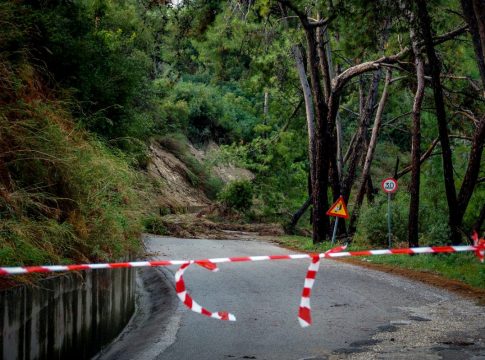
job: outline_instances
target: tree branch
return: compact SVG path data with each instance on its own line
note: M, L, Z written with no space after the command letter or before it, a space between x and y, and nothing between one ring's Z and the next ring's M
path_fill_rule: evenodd
M410 53L410 47L405 47L397 54L389 56L384 56L378 59L352 66L343 72L333 80L333 87L335 92L341 91L348 81L354 77L363 74L363 73L375 70L382 66L390 66L399 62L403 58ZM466 32L469 26L464 25L456 29L432 39L435 46L454 38Z
M312 29L320 27L327 26L331 20L335 19L335 14L331 13L327 18L323 19L315 20L310 18L302 11L291 2L287 0L278 0L279 3L293 11L301 20L303 26L307 29Z
M420 158L420 164L421 164L432 155L432 152L436 146L439 142L439 138L436 138L429 147L426 151ZM408 165L396 175L396 179L398 179L411 171L411 165Z

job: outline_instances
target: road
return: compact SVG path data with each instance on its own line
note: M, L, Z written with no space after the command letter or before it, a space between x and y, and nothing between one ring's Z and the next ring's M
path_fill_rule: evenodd
M96 360L129 359L151 360L186 359L210 360L219 359L409 359L464 359L485 360L485 317L484 308L449 292L391 275L331 260L322 260L312 295L313 326L301 329L297 320L297 312L308 260L220 264L220 271L215 273L196 266L190 267L185 273L186 284L194 299L211 311L226 310L236 314L237 322L225 322L204 317L186 309L176 298L173 282L174 267L142 270L138 278L139 292L137 313L121 337L98 356ZM181 259L281 254L292 252L263 241L181 239L147 236L145 240L147 248L152 257L162 259Z

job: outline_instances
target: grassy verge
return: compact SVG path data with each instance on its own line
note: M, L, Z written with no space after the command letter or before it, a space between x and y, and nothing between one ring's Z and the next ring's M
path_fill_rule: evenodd
M439 275L447 279L456 280L476 288L485 289L485 265L480 263L475 255L471 253L463 253L461 254L426 254L410 256L409 255L381 256L364 257L354 258L360 261L377 265L381 265ZM313 252L322 252L329 249L333 246L328 242L316 245L312 244L311 238L298 236L283 236L276 239L277 242L283 246L297 250ZM370 248L357 245L353 245L348 248L348 251L369 249Z
M6 266L114 260L135 253L140 247L141 219L150 200L148 194L148 184L143 175L133 170L126 155L115 149L110 148L103 142L76 126L71 116L60 101L43 98L40 90L30 89L31 99L24 99L22 94L14 94L11 104L0 104L0 203L0 264Z

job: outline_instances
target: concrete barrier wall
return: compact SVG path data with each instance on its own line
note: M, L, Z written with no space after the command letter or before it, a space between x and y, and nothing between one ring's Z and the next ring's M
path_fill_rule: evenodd
M20 286L6 290L0 291L0 357L5 360L16 359L89 359L105 345L115 338L125 326L133 314L135 306L135 269L116 269L114 270L97 270L66 274L43 280L34 286Z

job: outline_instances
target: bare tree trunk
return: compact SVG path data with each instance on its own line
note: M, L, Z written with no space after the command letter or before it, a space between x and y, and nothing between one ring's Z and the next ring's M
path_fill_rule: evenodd
M483 96L485 99L485 0L461 0L461 3L465 19L466 19L472 39L476 56L477 63L481 77L482 83Z
M374 200L374 188L372 178L370 174L369 173L367 180L366 192L367 200L369 204L372 204Z
M323 75L323 83L326 101L329 103L331 94L331 82L335 76L335 71L333 67L332 56L330 45L330 40L328 34L328 28L318 28L317 35L319 44L318 51L321 71ZM337 113L335 122L336 132L336 139L333 150L329 154L335 154L335 158L331 163L331 168L335 169L332 179L333 184L332 186L334 193L334 199L341 195L334 192L338 190L340 193L340 184L342 177L343 166L342 147L342 132L340 118ZM331 136L331 128L329 132ZM338 186L334 183L338 182ZM330 128L333 125L329 124Z
M485 138L485 114L479 121L473 137L471 147L467 169L462 183L458 197L458 201L457 221L458 225L462 225L463 218L474 190L479 174Z
M294 213L288 226L287 232L292 233L294 233L297 225L300 219L312 203L312 199L310 196L301 207Z
M344 181L342 194L346 202L348 202L351 190L355 180L355 175L359 161L362 155L362 145L365 139L367 128L371 119L377 99L378 86L383 72L380 69L374 74L366 100L363 112L360 117L360 122L353 151L349 161L347 173Z
M316 181L315 166L315 153L316 149L315 136L315 119L314 106L312 98L312 92L308 80L305 68L305 64L302 53L298 45L293 45L291 49L295 62L303 94L305 105L305 109L307 125L308 137L309 174L309 183L308 187L309 191L309 198L295 214L294 213L289 225L289 231L294 231L299 220L304 213L313 201L312 197L313 185ZM286 19L287 13L286 8L280 3L281 10L283 15L286 26L288 26ZM313 226L313 216L312 214L310 221Z
M420 158L420 164L421 164L431 156L434 149L439 142L439 138L436 138L430 145L426 151ZM408 173L412 170L412 166L410 165L409 165L399 172L396 171L394 177L397 180ZM396 170L398 170L397 168L396 166Z
M322 76L322 81L325 99L327 103L330 96L331 88L331 76L330 72L328 59L325 48L329 44L325 45L324 33L325 30L319 26L316 31L317 40L318 44L318 54L320 69ZM321 16L319 13L318 20Z
M264 93L264 104L263 113L265 121L266 121L269 111L269 93L270 92L266 91Z
M420 125L421 121L421 110L424 97L425 86L424 69L424 64L414 31L411 31L411 35L413 50L415 58L415 63L417 82L417 86L413 106L412 121L413 119L412 138L411 163L411 182L409 187L409 191L411 196L409 210L408 235L408 241L409 247L417 247L419 242L418 238L419 222L420 168L421 163L420 160L421 153L420 149L421 143Z
M445 187L449 213L449 225L452 235L452 244L458 244L462 241L458 228L457 196L454 181L452 158L452 154L448 136L446 113L440 76L440 63L435 51L432 34L431 25L431 21L425 0L416 0L417 6L417 16L426 51L428 57L435 103L439 134L442 151L443 170Z
M327 30L320 27L316 31L318 47L318 52L320 71L322 75L322 82L326 102L329 103L331 92L331 81L333 76L333 72L330 66L331 59L329 59L327 49L329 45L326 40ZM341 194L340 182L341 178L341 168L338 161L339 156L338 143L338 138L336 142L332 140L330 144L328 144L329 149L328 154L330 155L329 162L330 162L329 167L330 181L334 202ZM345 221L340 221L340 228L345 230ZM331 130L329 130L329 136L332 137ZM319 19L322 17L319 13Z
M312 185L313 189L313 242L318 243L323 242L326 238L329 227L329 220L325 213L328 207L328 197L327 192L329 168L328 144L329 140L327 125L327 118L328 110L320 84L318 73L317 46L315 34L315 30L311 28L305 28L305 32L307 40L310 64L309 69L313 96L316 104L315 110L316 120L315 145L315 161L314 166L315 176L315 180Z
M342 130L341 121L339 115L337 114L335 123L336 129L336 144L337 148L336 153L337 166L339 177L339 181L342 182L343 166L343 134ZM328 28L324 32L324 40L326 44L326 52L328 65L330 76L331 82L335 77L335 70L333 65L331 48L330 39L328 35Z
M311 90L310 86L308 82L307 75L305 69L303 57L300 49L298 45L293 45L291 49L294 57L297 70L299 77L300 82L304 97L306 117L307 123L308 135L309 149L308 147L310 170L310 174L311 182L314 183L315 179L314 168L315 146L315 119L313 103Z
M384 108L388 97L388 87L391 80L391 71L387 70L384 87L376 114L371 136L367 150L362 172L362 179L358 194L357 195L350 222L349 229L349 233L354 233L359 214L360 208L367 190L371 166L376 148L379 131L381 126Z
M329 169L329 143L330 139L327 126L328 108L320 83L318 55L318 47L316 35L316 27L326 25L321 21L318 26L310 23L305 12L300 11L294 4L287 0L278 0L282 6L290 8L298 17L304 29L308 48L308 69L310 76L311 89L315 107L315 153L313 165L313 170L315 177L312 185L313 215L313 242L318 243L323 242L326 238L329 227L329 220L325 213L328 207L328 197L327 193Z

